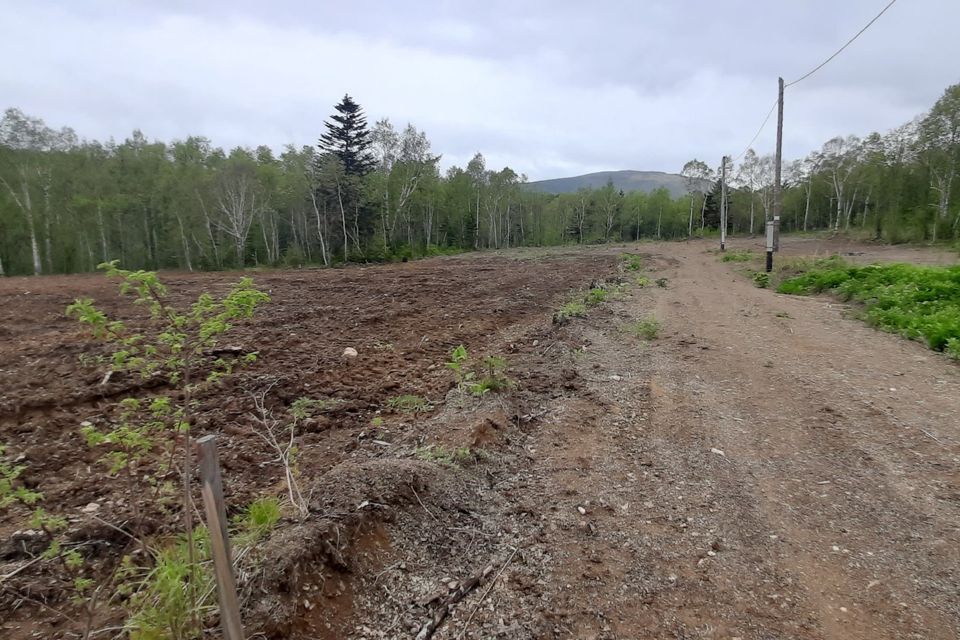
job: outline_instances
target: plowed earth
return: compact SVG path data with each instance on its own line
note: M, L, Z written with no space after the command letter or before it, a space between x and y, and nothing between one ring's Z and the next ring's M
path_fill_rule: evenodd
M299 396L327 400L327 409L303 425L301 470L312 513L301 521L289 516L245 560L239 578L248 638L578 638L956 638L960 625L960 388L957 365L915 343L870 329L830 298L790 298L759 289L697 243L481 254L378 267L256 273L255 280L273 301L228 340L232 345L259 352L259 361L201 399L197 431L217 434L229 510L235 513L259 494L282 495L281 468L252 432L250 393L269 389L268 402L278 414ZM62 312L76 295L92 296L108 311L133 318L111 284L96 276L0 280L0 440L26 468L21 479L44 494L43 507L70 518L69 536L100 580L131 542L118 530L130 524L132 500L142 500L153 540L178 530L177 507L165 511L106 476L77 430L81 420L106 424L119 397L171 393L162 383L147 389L119 376L102 385L105 369L80 365L79 355L102 353ZM89 626L101 637L113 637L124 617L117 599L101 607L88 625L57 566L32 560L26 509L15 505L0 516L1 573L0 618L3 638L78 637ZM444 360L461 343L474 356L504 356L514 387L476 399L458 390ZM621 280L625 290L581 317L557 325L550 318L574 288ZM223 291L239 274L164 274L177 302L186 302L202 290ZM784 240L785 253L848 252L867 260L873 248ZM639 287L617 258L621 251L644 254L644 275L667 285ZM652 316L662 324L658 339L644 340L627 331L631 322ZM422 395L431 405L415 413L389 408L390 397ZM342 357L344 347L357 348L357 358ZM918 262L944 258L917 253Z

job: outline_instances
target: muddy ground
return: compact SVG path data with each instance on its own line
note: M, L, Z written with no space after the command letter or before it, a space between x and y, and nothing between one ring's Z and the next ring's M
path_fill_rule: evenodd
M389 266L254 273L274 300L228 341L259 353L261 359L200 400L199 432L218 434L228 502L234 513L259 494L282 495L281 467L252 433L250 393L270 388L270 407L279 414L298 396L327 400L327 408L303 425L301 473L312 511L304 521L290 516L248 557L239 579L249 637L294 638L956 638L960 628L960 382L957 365L915 343L868 328L832 299L787 297L753 287L734 265L720 263L704 242L476 254ZM27 468L20 477L43 494L46 509L70 517L69 538L94 566L106 566L131 544L113 528L129 526L133 496L121 483L109 481L77 430L80 421L108 422L118 397L170 393L120 376L101 386L103 367L80 365L79 355L101 352L62 313L76 295L89 295L109 311L131 316L101 276L0 280L0 440ZM0 573L20 572L2 582L3 637L78 637L86 626L57 567L38 561L23 534L27 510L15 505L0 516ZM513 388L476 399L460 391L444 362L459 343L476 359L492 354L506 359ZM851 259L949 262L955 254L788 237L784 254L852 254ZM626 282L622 293L563 324L552 323L553 313L574 291L605 280ZM165 274L181 303L204 289L223 290L238 274ZM623 250L644 255L644 275L667 285L638 287L618 256ZM96 613L93 637L114 637L123 612L116 603ZM178 513L146 506L155 539L176 530ZM431 405L413 413L389 407L389 399L402 394L422 395ZM647 341L626 330L631 322L651 317L660 321L659 337ZM345 346L357 348L357 358L341 357ZM733 245L760 248L754 240L734 240Z

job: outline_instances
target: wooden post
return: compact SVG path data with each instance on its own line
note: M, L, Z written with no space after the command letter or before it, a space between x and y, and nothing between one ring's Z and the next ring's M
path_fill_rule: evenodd
M221 626L225 640L244 640L237 593L233 571L224 500L215 439L214 435L208 435L196 440L200 459L201 489L207 520L215 569Z

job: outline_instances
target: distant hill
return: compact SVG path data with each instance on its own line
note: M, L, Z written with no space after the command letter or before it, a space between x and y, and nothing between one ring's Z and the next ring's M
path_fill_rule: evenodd
M625 192L632 191L638 191L651 192L661 187L665 187L674 198L687 193L683 177L677 174L655 171L644 171L622 170L598 172L577 176L537 181L528 183L530 189L542 192L556 194L574 192L583 187L592 188L601 188L606 185L608 180L612 180L614 187Z

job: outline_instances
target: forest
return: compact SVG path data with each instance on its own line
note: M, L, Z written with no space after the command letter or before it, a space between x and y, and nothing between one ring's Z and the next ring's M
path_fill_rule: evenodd
M52 129L41 119L9 107L0 122L0 275L83 272L114 258L128 268L210 270L266 265L298 265L381 261L473 249L621 241L648 238L678 239L713 232L718 226L720 167L695 159L682 167L689 193L674 199L666 190L623 193L612 186L553 196L529 189L526 176L510 168L490 169L480 152L465 166L441 170L441 156L435 153L426 134L410 123L401 129L385 118L369 126L362 107L347 95L336 106L315 146L287 146L279 153L267 146L223 150L199 135L169 142L151 141L139 130L122 142L85 140L70 128ZM953 85L922 115L887 132L835 137L807 157L783 163L783 230L849 232L888 243L955 241L960 235L960 209L955 202L956 175L960 161L960 85ZM773 209L774 157L749 149L727 168L730 233L757 234Z

